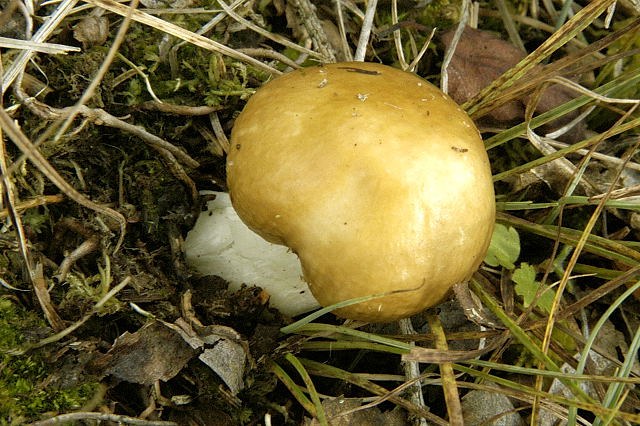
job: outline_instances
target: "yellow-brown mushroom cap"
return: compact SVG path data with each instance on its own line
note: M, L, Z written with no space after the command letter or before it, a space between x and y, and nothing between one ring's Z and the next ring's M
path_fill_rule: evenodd
M298 256L313 295L324 306L361 296L404 291L337 310L336 315L369 321L389 321L409 316L439 302L454 284L467 280L482 261L491 237L495 215L494 194L488 158L478 131L469 117L447 96L434 86L415 75L379 64L354 62L324 65L297 70L269 82L255 93L235 122L227 164L227 179L233 205L241 219L252 229L268 241L289 246Z

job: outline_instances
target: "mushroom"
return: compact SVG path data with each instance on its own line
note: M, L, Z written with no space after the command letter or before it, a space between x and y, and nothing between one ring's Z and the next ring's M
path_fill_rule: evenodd
M233 207L249 228L270 242L287 246L299 257L305 279L318 302L324 306L367 295L376 295L373 299L334 310L341 317L373 322L386 322L410 316L438 303L453 285L468 280L483 260L491 238L495 217L495 201L489 162L481 137L473 122L457 104L433 85L413 74L379 64L351 62L329 64L296 70L266 84L252 96L234 123L227 161L227 181Z

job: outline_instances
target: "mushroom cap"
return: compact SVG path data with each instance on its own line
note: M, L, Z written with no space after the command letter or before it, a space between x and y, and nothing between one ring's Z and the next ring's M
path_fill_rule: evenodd
M235 122L227 162L227 181L232 202L239 216L249 227L268 241L289 246L299 257L304 275L315 298L324 306L366 295L387 295L333 311L338 316L374 322L386 322L410 316L438 303L453 285L467 280L483 260L491 238L495 217L495 201L489 162L480 134L471 120L456 103L434 86L416 75L379 64L351 62L311 67L293 71L266 84L253 95Z

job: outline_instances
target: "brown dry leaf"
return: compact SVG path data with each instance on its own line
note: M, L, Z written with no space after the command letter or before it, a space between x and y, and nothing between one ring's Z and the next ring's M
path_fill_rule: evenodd
M244 341L239 333L230 327L219 325L202 326L195 329L180 317L174 324L163 323L168 327L175 331L193 348L201 351L198 358L219 376L225 383L234 396L244 387L243 377L248 356L248 343Z
M449 94L457 103L462 104L474 96L498 77L525 57L525 52L488 32L466 27L454 53L448 68L449 80L448 88ZM489 117L498 122L512 121L522 117L524 113L524 108L521 102L512 101L491 112ZM442 34L441 38L447 49L451 44L456 29L452 29Z
M247 357L245 349L246 345L242 340L239 334L232 329L228 327L216 325L212 325L199 330L206 345L206 349L199 355L199 359L215 372L227 385L233 395L237 395L240 390L244 388L243 378Z
M101 371L103 375L111 375L121 380L129 382L149 385L159 380L167 381L179 373L186 364L196 355L196 351L189 346L179 334L160 323L155 321L147 324L134 333L124 332L116 341L110 350L104 355L94 362L94 367Z
M513 45L488 32L466 27L456 49L448 68L449 78L448 90L453 99L460 104L465 102L474 96L505 72L514 66L527 55L522 51ZM485 119L495 123L508 123L523 119L526 104L529 100L529 96L509 102L491 111ZM543 113L574 98L574 92L558 84L550 86L544 91L536 108L536 113ZM579 114L574 112L555 121L550 126L556 128L566 124ZM442 34L442 40L446 47L450 46L455 30L450 30ZM542 67L538 66L533 69L531 73L541 72Z

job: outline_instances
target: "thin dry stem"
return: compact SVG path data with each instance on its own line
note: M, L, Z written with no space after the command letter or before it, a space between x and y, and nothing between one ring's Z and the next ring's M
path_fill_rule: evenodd
M282 36L270 32L260 27L245 19L234 11L222 0L218 0L218 3L222 8L231 18L257 33L284 46L295 50L326 62L330 59L322 56L322 54L298 45L294 43Z
M41 308L49 324L54 331L59 332L64 330L65 326L64 322L57 313L51 302L51 300L43 270L43 265L39 262L35 264L34 275L32 278L33 288Z
M33 43L44 43L50 36L60 25L62 21L66 18L78 1L79 0L63 0L55 10L44 22L30 41ZM30 49L25 49L16 57L3 75L2 82L5 90L10 87L16 78L22 73L35 52Z
M335 0L336 8L336 12L341 43L342 53L346 61L353 61L353 56L347 38L344 20L342 5L342 0Z
M365 14L361 28L361 30L354 58L355 61L365 61L366 52L370 37L373 27L373 22L376 10L377 4L377 0L368 0L367 6Z
M28 40L21 40L4 37L0 37L0 47L4 48L29 50L35 52L50 54L66 54L70 52L79 52L82 50L77 47L51 43L39 43Z
M178 426L178 423L170 421L150 420L145 420L128 416L107 413L85 412L75 412L55 416L49 419L38 421L30 424L27 426L50 426L64 424L71 422L87 421L106 422L113 422L119 424L138 426Z
M462 413L462 409L455 376L452 364L448 362L444 362L439 365L441 375L443 391L447 407L447 411L450 424L456 426L460 426L464 425L464 421ZM436 338L436 348L443 351L448 351L448 346L445 334L438 316L432 313L427 313L427 318L429 327Z
M459 22L455 31L451 42L445 53L441 68L441 77L440 88L444 93L448 93L448 73L447 69L455 53L455 51L464 31L469 15L469 6L470 0L463 0L462 10Z
M59 193L55 195L44 195L35 197L25 200L20 201L13 206L14 210L19 213L29 209L41 206L45 206L51 204L59 203L64 201L65 197ZM10 213L8 208L3 209L5 210L0 210L0 219L3 219L9 217ZM2 172L5 174L5 171ZM1 152L0 156L2 156Z

